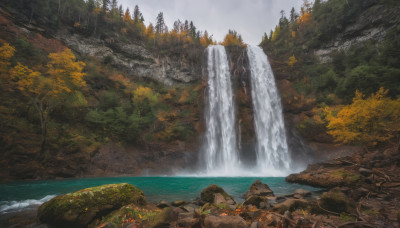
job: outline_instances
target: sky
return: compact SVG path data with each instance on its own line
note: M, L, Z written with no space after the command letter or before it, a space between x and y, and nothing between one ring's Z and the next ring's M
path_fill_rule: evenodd
M154 24L157 16L159 12L163 12L165 22L170 30L177 19L192 21L198 30L202 31L207 30L210 35L212 34L215 41L222 41L229 29L235 30L242 36L245 43L256 45L260 43L263 35L265 32L269 35L271 29L273 30L278 23L280 16L280 11L284 9L286 17L289 17L291 8L294 7L298 13L302 4L302 0L118 0L118 3L123 5L124 11L128 6L132 14L135 5L138 5L144 17L146 26L150 22Z

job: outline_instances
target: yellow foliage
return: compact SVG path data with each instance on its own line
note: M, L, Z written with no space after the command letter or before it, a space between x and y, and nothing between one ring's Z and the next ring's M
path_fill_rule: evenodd
M289 58L288 65L293 68L294 64L297 63L297 59L295 58L294 54L290 57Z
M294 31L292 31L292 38L295 38L296 36L296 32Z
M53 86L55 86L55 93L64 92L70 92L72 88L78 88L86 86L86 84L82 77L86 75L82 71L85 66L85 62L77 61L75 56L70 49L66 49L62 52L49 54L50 61L47 65L48 70L47 72L53 80L55 82Z
M42 78L40 73L38 72L33 71L27 67L19 63L16 66L10 70L10 74L11 80L15 82L17 89L29 96L32 95L36 95L40 93L41 87L41 82Z
M133 24L133 21L130 14L129 10L127 10L124 15L123 17L123 21L128 24Z
M388 91L381 88L375 93L366 99L361 92L357 91L352 104L343 106L336 116L331 108L325 108L326 118L328 122L327 128L329 129L328 133L334 137L337 142L350 143L360 142L369 145L375 145L378 143L387 142L399 135L400 127L400 99L394 100L386 97Z
M8 68L11 63L10 64L10 59L14 56L15 50L15 48L7 43L4 43L0 48L0 74L6 73L8 70Z
M308 24L311 20L311 13L309 12L304 12L304 14L303 14L297 19L297 23L301 25L304 24Z
M233 31L230 30L226 36L221 44L225 46L234 45L243 46L244 44L242 40L241 35L237 34L237 32Z
M275 41L276 40L278 35L279 35L280 31L280 26L276 26L274 32L273 32L271 37L271 41Z

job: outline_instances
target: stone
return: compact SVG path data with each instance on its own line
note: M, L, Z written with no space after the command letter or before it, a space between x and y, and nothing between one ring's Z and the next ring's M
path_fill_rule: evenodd
M262 224L261 223L256 221L257 222L252 222L250 228L262 228Z
M125 205L131 204L140 205L144 205L146 202L143 192L132 185L124 183L122 184L111 184L85 189L72 193L55 197L49 201L41 205L38 210L38 217L41 222L57 227L86 227L91 221Z
M288 210L291 211L293 211L300 208L305 208L308 206L308 202L306 200L300 199L287 199L287 200L281 203L274 205L273 210L276 211L277 211L282 214L283 213Z
M182 206L186 204L186 202L182 200L177 200L179 201L175 201L170 204L173 206L178 207Z
M368 177L366 176L370 176L373 172L372 170L364 168L360 167L362 168L359 168L359 173L362 175Z
M311 196L312 194L311 192L303 189L296 189L294 192L294 194L298 194L304 197Z
M247 228L247 224L245 220L239 216L218 216L210 215L211 214L207 215L206 216L204 220L204 227L207 228Z
M200 193L201 200L207 203L215 203L214 200L216 199L215 195L219 193L221 195L222 195L225 200L225 202L231 200L234 202L233 198L225 192L222 188L218 186L213 184L202 190L201 195ZM217 199L220 200L220 196L218 196Z
M264 197L269 196L274 196L273 191L269 188L267 184L262 183L260 180L256 180L251 186L249 190L247 191L245 195L245 199L247 199L252 196L260 196Z
M214 203L217 204L225 204L227 203L224 197L221 193L218 193L214 194Z
M167 207L171 207L170 206L167 201L163 200L161 200L157 205L158 208L162 209Z
M200 222L198 218L183 218L185 219L181 219L176 222L177 227L201 227L200 224ZM171 227L169 226L168 226L166 227Z
M320 207L324 208L324 209L338 213L340 213L345 212L350 213L353 211L350 203L350 199L342 192L341 192L339 188L335 188L333 189L332 189L328 192L324 192L319 200L319 203Z

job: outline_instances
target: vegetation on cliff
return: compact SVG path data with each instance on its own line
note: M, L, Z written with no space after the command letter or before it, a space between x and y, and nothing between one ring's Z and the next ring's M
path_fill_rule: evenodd
M312 5L306 0L303 5L299 14L293 8L288 19L282 10L278 26L268 35L264 35L261 45L271 58L274 69L291 81L300 95L297 99L301 102L308 105L308 111L313 107L314 117L305 117L297 126L301 132L309 132L317 128L327 131L340 142L361 142L375 145L379 142L390 142L397 140L399 132L387 130L387 126L398 126L399 122L398 118L387 117L398 112L400 82L398 78L400 74L400 58L397 51L400 47L399 39L400 29L399 25L400 18L395 14L391 14L390 8L398 9L399 5L394 1L375 0L367 1L342 1L338 0L322 1L315 1ZM386 33L382 32L381 40L368 38L363 42L350 40L363 33L358 30L352 33L350 28L370 29L369 25L362 27L360 17L370 21L375 15L376 10L389 13L388 18L395 18L378 22L380 27L389 28ZM372 106L363 106L369 104L373 105L375 101L388 108L378 109L386 112L378 112L373 114ZM329 106L336 110L327 116L323 114L323 109ZM320 50L329 50L330 54L324 58L319 55ZM337 123L340 121L350 121L353 125L352 130L347 129L349 125ZM362 114L352 119L347 111ZM363 100L360 94L372 95L370 99ZM389 97L380 99L383 95L383 88L388 91L384 93ZM340 46L340 42L345 43L354 43L348 46ZM360 118L365 124L374 126L369 128L360 123ZM365 133L375 135L370 137L362 137ZM349 105L340 110L339 105Z

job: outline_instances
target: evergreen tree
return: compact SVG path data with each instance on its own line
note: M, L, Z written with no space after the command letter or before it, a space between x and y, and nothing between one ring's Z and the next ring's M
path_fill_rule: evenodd
M155 30L156 34L163 34L165 32L166 28L165 22L164 21L163 12L160 12L157 17L156 19L156 23Z

